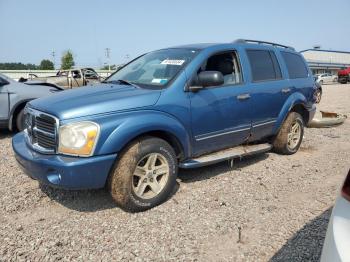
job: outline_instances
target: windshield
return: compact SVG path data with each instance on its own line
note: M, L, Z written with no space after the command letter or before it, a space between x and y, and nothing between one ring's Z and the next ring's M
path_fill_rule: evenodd
M105 82L111 82L123 80L141 87L162 87L174 79L181 69L193 59L197 52L196 50L180 49L168 49L164 50L161 50L148 53L136 59L109 77Z

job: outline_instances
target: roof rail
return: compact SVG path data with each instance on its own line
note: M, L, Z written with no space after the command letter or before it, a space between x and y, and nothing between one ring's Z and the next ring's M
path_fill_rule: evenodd
M242 39L238 39L233 42L234 43L253 43L269 45L280 47L281 47L293 50L295 51L295 49L294 48L289 46L283 45L276 43L264 41L256 40Z

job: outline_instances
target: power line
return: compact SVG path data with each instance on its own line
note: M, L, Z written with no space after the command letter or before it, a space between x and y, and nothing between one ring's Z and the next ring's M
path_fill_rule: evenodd
M110 72L111 67L110 69L110 55L111 49L109 48L105 48L105 53L107 60L108 68Z
M54 67L55 70L55 51L51 51L53 52L51 53L53 61L52 60Z

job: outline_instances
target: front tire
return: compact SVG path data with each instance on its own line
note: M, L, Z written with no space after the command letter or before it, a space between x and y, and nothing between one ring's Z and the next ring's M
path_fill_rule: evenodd
M172 193L175 186L178 168L177 158L173 149L167 142L161 139L152 137L146 137L132 142L122 153L116 163L110 175L108 182L109 190L115 202L123 209L130 212L138 212L147 210L160 204L169 198Z
M300 114L296 112L290 112L283 124L280 130L273 143L273 150L277 153L287 155L293 154L297 152L301 144L304 132L304 123L302 118Z

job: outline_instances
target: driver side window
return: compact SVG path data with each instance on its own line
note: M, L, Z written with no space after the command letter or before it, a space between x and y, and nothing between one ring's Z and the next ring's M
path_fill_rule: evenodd
M214 55L208 58L198 71L197 75L203 71L218 71L222 73L224 80L223 86L228 85L234 85L242 83L242 76L241 69L237 55L235 52L231 51L232 52L227 52Z

